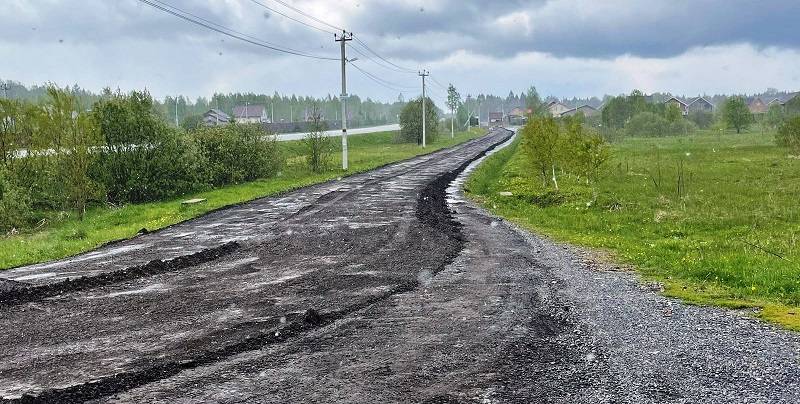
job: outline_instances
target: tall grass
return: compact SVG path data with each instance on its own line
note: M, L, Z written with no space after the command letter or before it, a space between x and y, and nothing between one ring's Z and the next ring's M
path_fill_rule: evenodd
M541 197L552 193L552 189L543 189L519 152L496 154L480 167L467 187L471 195L497 214L507 217L534 231L568 242L610 250L619 260L634 265L647 279L656 279L666 284L667 294L701 304L709 303L739 307L756 306L764 308L762 316L800 329L800 313L793 315L800 302L800 161L788 157L785 151L774 146L772 134L720 134L701 132L695 136L675 138L626 139L614 147L612 165L600 183L601 196L597 205L591 205L591 190L582 182L564 175L560 180L564 187L558 199ZM513 192L513 197L499 196L502 191Z
M53 215L39 228L0 238L0 268L8 268L66 257L91 249L110 241L131 237L143 228L152 231L186 220L217 208L360 172L451 146L485 134L485 130L475 129L469 132L457 133L454 139L443 137L423 150L415 144L394 144L396 132L392 131L348 137L349 169L346 173L341 170L341 154L334 153L333 165L339 164L339 168L320 173L313 173L304 159L302 146L299 141L279 143L288 163L281 173L275 178L224 187L167 201L120 206L93 206L89 208L83 221L72 215ZM205 198L205 202L192 205L181 205L182 201L194 198ZM334 139L334 144L341 145L339 137Z

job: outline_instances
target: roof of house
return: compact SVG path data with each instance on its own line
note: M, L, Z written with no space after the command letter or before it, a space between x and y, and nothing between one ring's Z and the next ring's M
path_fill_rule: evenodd
M760 102L765 103L759 98L761 97L748 97L743 99L746 105L748 106L752 105L756 100L762 101Z
M784 95L779 95L778 98L781 104L782 105L789 101L797 96L800 92L791 92L793 93L782 94Z
M248 105L244 106L236 106L232 115L236 118L260 118L265 114L266 110L265 106L261 105Z
M561 114L562 117L571 115L576 113L579 111L597 111L597 109L587 104L586 104L579 106L580 107L570 109L562 113Z
M713 107L715 105L713 104L704 98L702 97L697 97L686 106L690 106L694 104L699 101L705 102Z
M665 104L670 102L670 101L674 100L678 102L684 106L687 106L687 103L675 97L672 97L670 98L664 102Z

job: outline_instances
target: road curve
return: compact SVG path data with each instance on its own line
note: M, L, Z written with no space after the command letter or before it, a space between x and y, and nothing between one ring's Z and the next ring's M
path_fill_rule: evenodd
M168 403L173 402L282 403L340 402L345 403L589 403L800 402L799 338L734 311L680 305L639 284L633 274L593 262L580 250L558 245L495 218L465 199L457 192L466 164L508 134L501 130L458 147L367 173L218 211L210 215L62 262L11 271L0 295L0 394L8 402ZM73 272L69 283L58 275L36 278L35 274Z

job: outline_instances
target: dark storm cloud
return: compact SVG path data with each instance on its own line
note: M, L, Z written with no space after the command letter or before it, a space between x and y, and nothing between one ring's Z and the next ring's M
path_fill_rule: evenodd
M431 59L441 56L440 48L467 49L492 58L511 57L522 52L544 52L560 57L593 58L611 58L626 54L647 57L671 57L696 47L746 43L761 47L775 46L796 49L800 48L800 31L796 27L796 19L800 12L800 2L795 0L781 0L765 2L730 1L726 0L690 1L661 0L657 1L598 1L590 0L575 2L551 1L497 1L461 0L444 2L444 6L428 7L393 1L370 2L355 19L359 34L383 44L392 57ZM415 44L426 35L433 40L450 37L454 38L447 46L431 45L429 53ZM521 21L514 21L513 13L530 17L528 31ZM504 24L496 21L509 15ZM405 47L396 43L404 40Z

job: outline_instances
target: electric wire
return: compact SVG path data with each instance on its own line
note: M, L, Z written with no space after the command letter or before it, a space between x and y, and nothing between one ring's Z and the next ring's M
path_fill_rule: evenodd
M435 85L436 85L443 90L448 91L448 87L443 86L443 85L436 80L433 76L430 76L431 79Z
M184 20L233 38L258 46L276 51L303 57L321 60L328 60L337 61L341 59L316 55L311 54L259 39L228 28L204 19L162 2L158 0L138 0L141 2L148 5Z
M366 49L373 54L385 62L391 65L408 73L415 73L418 71L411 69L409 69L391 62L373 50L355 35L353 35L354 40Z
M349 64L370 79L380 85L389 89L400 92L411 90L415 90L420 87L401 86L394 83L389 82L378 77L356 65L352 63Z
M317 18L316 17L301 10L283 1L279 0L274 0L275 2L284 6L310 19L325 25L336 30L340 31L345 32L345 30L341 28L335 26L327 22Z
M296 19L277 10L255 0L249 0L253 3L273 12L293 21L297 22L313 29L333 35L335 34L334 32L312 25L298 19Z
M385 65L372 58L368 55L364 53L349 43L346 45L349 46L352 50L356 52L368 60L382 67L392 71L403 73L413 73L408 71L397 69L387 65Z

